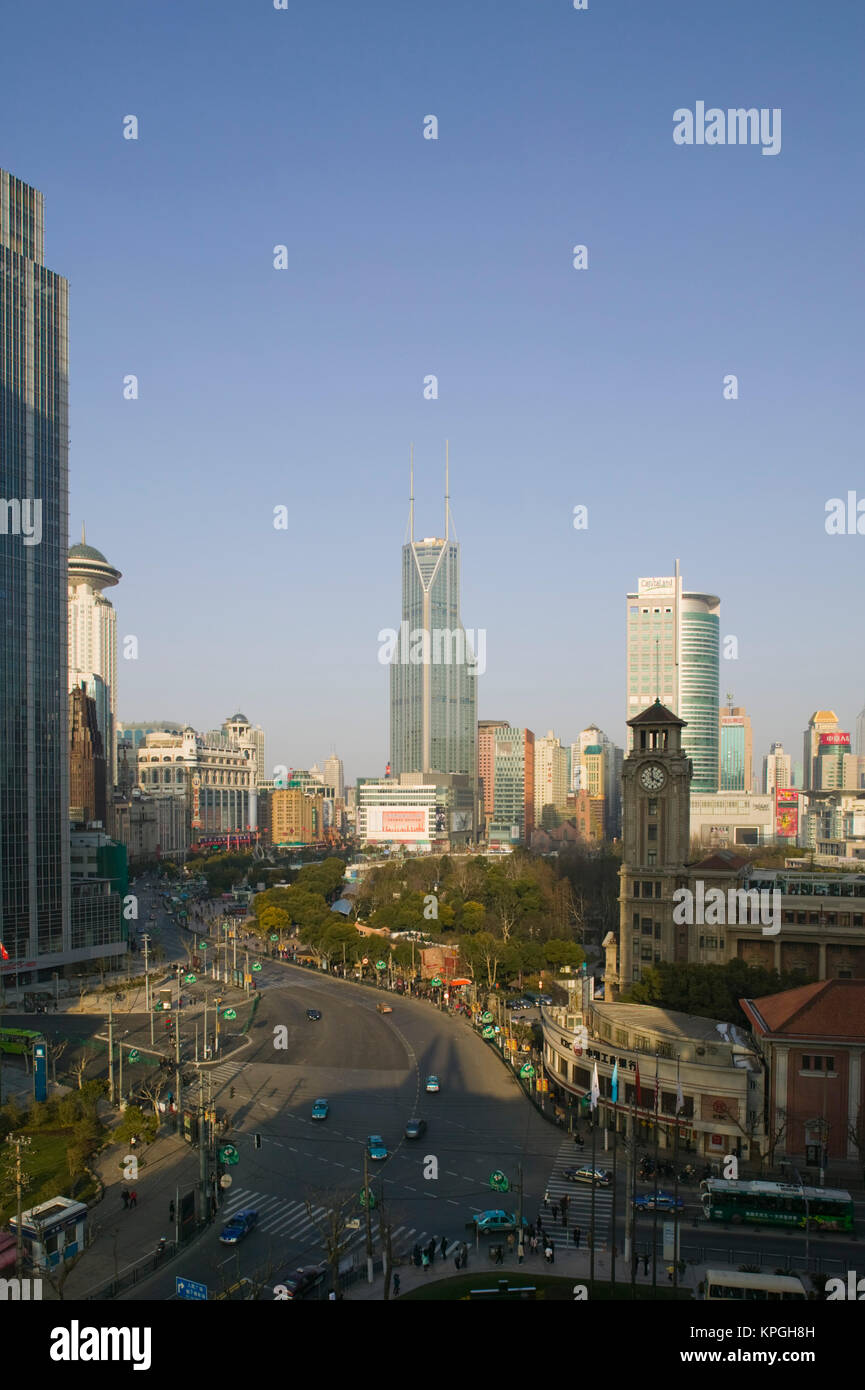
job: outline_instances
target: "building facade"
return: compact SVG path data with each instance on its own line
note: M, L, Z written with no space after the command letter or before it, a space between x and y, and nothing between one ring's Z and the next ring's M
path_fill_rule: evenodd
M838 733L839 720L833 710L818 710L811 717L803 736L803 788L808 789L817 786L818 769L816 765L821 736Z
M568 753L551 729L544 737L535 739L534 796L534 825L542 824L544 807L548 806L558 810L564 810L567 804L568 784Z
M507 842L530 844L535 823L534 814L534 778L535 768L534 735L530 729L506 726L493 731L493 815L487 826L488 841L503 845Z
M627 722L642 709L649 707L656 698L685 722L684 750L694 763L694 790L712 792L718 790L719 739L719 690L720 598L710 594L684 592L677 560L673 577L639 578L637 592L627 594L627 631L628 671Z
M85 530L82 525L82 541L70 548L68 554L69 660L69 687L85 683L88 693L97 702L97 719L107 762L109 789L116 783L115 731L117 715L117 646L115 610L103 591L119 582L122 573L111 566L100 551L86 544Z
M23 982L57 968L72 955L69 844L68 608L66 574L68 531L68 288L66 280L45 266L43 258L43 194L0 169L0 456L3 496L0 500L0 586L5 620L0 625L0 749L0 936L10 960L0 962L0 971Z
M164 733L149 733L138 751L138 786L151 795L171 796L187 805L193 843L198 834L255 831L252 821L255 809L254 757L249 748L214 747L188 726L180 734Z
M96 704L86 693L86 684L82 684L70 690L69 705L70 822L84 824L96 821L104 828L107 824L108 810L107 768L101 731L98 724Z
M728 705L720 709L719 722L719 773L718 790L751 792L753 788L753 739L751 721L744 707Z
M782 743L773 743L768 754L763 758L763 791L768 794L774 794L776 787L789 788L794 785L793 781L792 762L790 755L785 754Z

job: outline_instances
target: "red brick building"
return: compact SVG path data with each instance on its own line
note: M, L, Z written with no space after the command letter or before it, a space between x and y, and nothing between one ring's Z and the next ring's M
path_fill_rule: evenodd
M741 999L739 1003L749 1020L757 1047L767 1069L767 1145L774 1157L787 1155L817 1169L825 1152L829 1161L865 1160L865 981L833 978L757 999Z

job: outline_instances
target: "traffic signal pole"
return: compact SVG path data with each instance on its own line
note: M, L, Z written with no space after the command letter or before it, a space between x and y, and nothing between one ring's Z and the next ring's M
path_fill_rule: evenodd
M371 1196L369 1184L368 1162L369 1158L368 1151L365 1151L363 1175L365 1199L366 1231L366 1242L368 1281L372 1285L374 1276L373 1269L373 1252L371 1218Z

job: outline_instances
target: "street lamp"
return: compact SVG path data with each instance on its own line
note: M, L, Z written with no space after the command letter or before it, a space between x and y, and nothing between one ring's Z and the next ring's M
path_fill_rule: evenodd
M810 1211L808 1198L802 1178L795 1164L790 1160L781 1160L781 1167L790 1169L798 1184L805 1208L805 1246L806 1272L810 1263L809 1245L810 1227Z

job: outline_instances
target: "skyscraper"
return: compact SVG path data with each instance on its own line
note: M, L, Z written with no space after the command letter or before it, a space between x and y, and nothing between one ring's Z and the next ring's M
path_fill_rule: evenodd
M460 546L451 536L451 522L446 468L445 536L414 541L414 497L412 464L408 537L402 551L402 618L399 632L380 659L390 662L390 762L394 778L405 772L443 772L476 775L477 658L460 620Z
M673 576L638 579L638 591L627 595L628 693L626 720L630 720L658 699L686 723L681 745L694 764L692 792L714 792L718 791L720 598L710 594L683 591L678 559Z
M32 961L35 974L60 960L61 953L72 944L70 925L67 622L68 467L68 284L43 264L43 195L0 169L0 458L4 496L0 501L0 588L3 616L0 635L0 937L10 957L7 974L16 961Z
M856 719L856 746L855 751L858 756L865 757L865 706Z
M336 798L342 800L345 794L344 769L342 760L335 753L328 756L324 764L324 782L333 787Z
M534 825L541 825L545 805L560 809L566 808L568 787L567 778L567 751L563 746L551 729L544 738L535 738L534 801Z
M764 757L763 764L763 789L765 793L770 794L774 793L776 788L789 788L793 786L791 760L790 755L785 754L782 743L773 743L770 747L769 754Z
M817 710L811 717L803 736L803 788L807 790L817 787L817 758L823 738L838 733L839 723L837 716L832 709Z
M753 788L753 741L751 720L744 707L728 705L719 710L719 790L752 792Z
M70 547L68 556L69 634L69 689L85 684L87 695L96 703L96 715L107 765L108 786L113 787L116 777L117 662L116 615L113 606L101 591L117 584L122 575L106 559L100 551L87 544L83 524L81 543Z

